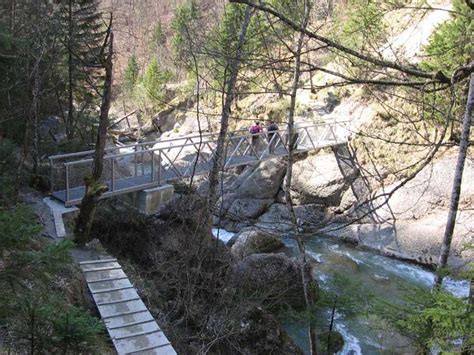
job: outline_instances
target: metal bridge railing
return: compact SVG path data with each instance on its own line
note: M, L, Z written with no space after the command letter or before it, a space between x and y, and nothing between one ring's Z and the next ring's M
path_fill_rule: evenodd
M106 148L104 159L104 167L101 182L108 186L108 190L102 197L107 197L157 186L163 183L209 172L211 168L218 137L217 133L206 134L155 141L145 142L127 146ZM225 142L225 156L222 162L225 168L253 163L288 155L289 134L287 128L269 133L265 132L254 134L242 131L228 132ZM85 191L83 178L92 172L94 150L74 153L50 156L52 195L61 200L68 206L80 203ZM297 152L307 151L348 142L348 134L345 121L332 121L296 127L291 142Z

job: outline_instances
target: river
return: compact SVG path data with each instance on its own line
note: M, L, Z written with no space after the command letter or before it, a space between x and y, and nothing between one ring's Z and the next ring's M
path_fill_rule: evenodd
M337 242L326 237L316 236L305 242L307 253L315 260L314 267L314 273L322 290L341 292L341 280L339 275L349 278L351 282L346 284L346 290L342 284L342 293L351 294L359 293L365 290L378 298L391 302L401 299L406 290L415 287L420 287L429 290L433 283L434 273L423 267L402 261L382 256L374 252L360 249L353 245ZM349 315L336 313L335 322L335 329L344 336L345 346L339 354L379 354L384 350L390 353L408 353L413 352L408 341L398 334L373 313L369 312L354 313ZM303 321L287 319L283 323L286 330L303 350L308 353L307 329ZM459 297L466 297L469 289L467 281L460 281L447 278L442 285L451 293ZM295 241L286 237L284 240L289 252L294 255L298 255L298 249ZM233 233L220 230L219 238L226 242L232 237ZM331 312L327 311L322 314L318 314L318 318L326 318L324 324L328 323Z

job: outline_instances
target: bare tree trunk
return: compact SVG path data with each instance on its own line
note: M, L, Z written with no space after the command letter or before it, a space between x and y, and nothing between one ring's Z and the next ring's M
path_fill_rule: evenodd
M217 192L217 187L219 179L218 175L221 169L224 156L224 150L225 138L227 134L228 126L232 103L235 95L235 86L242 55L242 49L253 10L251 6L247 6L245 12L238 43L235 55L229 63L229 78L226 86L225 99L222 111L221 125L216 148L214 155L213 164L209 178L209 188L207 200L208 206L211 208L215 204Z
M72 140L74 133L74 117L73 86L73 69L74 71L73 62L72 43L73 29L72 0L69 0L68 6L68 116L66 128L68 138Z
M441 285L443 277L442 273L447 264L452 239L455 226L460 197L462 181L462 177L469 143L470 129L472 120L472 116L474 108L474 74L471 74L469 84L469 90L466 105L466 109L463 121L463 126L454 178L453 182L449 212L439 259L438 263L437 272L435 279L434 287L436 288Z
M315 323L313 315L309 313L314 309L314 304L316 300L315 288L315 283L312 276L311 265L306 263L305 252L305 247L303 241L298 236L298 230L297 221L291 197L292 167L293 167L295 142L294 123L294 115L296 104L296 97L300 76L301 53L305 36L302 31L298 36L294 53L295 58L294 65L294 69L292 87L290 95L290 104L288 116L288 138L287 142L288 156L285 189L285 198L290 214L294 228L294 233L296 237L301 257L301 274L304 294L308 318L308 329L310 352L313 355L317 355L316 336ZM302 21L302 28L306 28L308 23L310 7L307 0L304 3L304 15Z
M89 241L92 224L98 201L100 197L108 188L99 181L103 171L103 159L105 148L106 138L108 123L108 115L110 107L111 98L112 76L112 70L113 64L112 60L113 52L113 33L111 30L112 20L109 26L109 34L108 53L104 64L105 72L105 80L100 115L99 125L95 150L94 162L94 166L92 175L84 178L85 182L86 192L84 197L81 202L79 215L77 219L74 233L76 242L80 245L83 245Z
M37 174L39 159L39 131L38 127L39 121L40 96L41 82L40 72L41 62L41 53L38 53L38 59L35 65L34 72L34 79L32 97L33 95L32 105L32 109L31 113L32 117L33 143L32 151L33 167L33 174L36 175Z

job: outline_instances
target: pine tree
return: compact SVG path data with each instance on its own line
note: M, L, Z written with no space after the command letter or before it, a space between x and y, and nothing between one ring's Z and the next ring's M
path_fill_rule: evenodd
M63 59L64 57L63 68L67 81L63 83L66 96L62 98L67 102L67 116L65 113L67 135L71 140L76 135L81 113L87 114L94 106L94 98L100 89L94 85L100 75L99 66L99 56L104 37L101 20L101 14L98 10L97 0L62 0L59 17L59 25L61 29L61 40L64 48ZM82 107L76 113L75 102L80 103Z
M147 68L143 77L143 86L145 90L147 97L153 101L162 99L164 92L164 87L167 82L170 78L170 72L164 71L159 67L158 62L154 57L150 62Z
M470 10L463 0L453 0L453 11L451 19L441 24L431 37L430 42L425 49L427 55L423 65L426 69L435 71L439 70L450 73L460 66L467 65L474 58L474 21L469 14Z
M190 57L189 52L194 49L198 35L199 19L201 15L199 8L195 0L193 0L188 3L177 8L171 26L173 32L172 45L174 57L186 66L190 62L189 57Z
M136 58L135 54L134 54L128 59L128 63L124 73L123 80L123 90L126 94L130 94L133 92L135 85L137 82L139 74L139 67Z
M158 20L155 26L152 37L151 42L151 50L154 51L158 51L159 48L164 45L165 41L165 39L161 21L159 20Z

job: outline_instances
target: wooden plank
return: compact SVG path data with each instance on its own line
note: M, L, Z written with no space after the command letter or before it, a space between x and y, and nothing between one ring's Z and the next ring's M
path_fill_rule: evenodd
M89 272L85 274L86 280L88 282L100 282L106 280L121 279L126 278L126 276L122 269L113 269L115 270L97 271L93 272Z
M121 354L138 353L136 352L142 351L149 350L165 346L170 345L168 340L161 330L156 332L148 334L140 335L129 338L115 340L113 339L114 344L118 353Z
M86 261L79 262L79 264L82 268L83 265L95 264L99 264L103 263L114 262L118 260L115 258L109 258L107 259L102 259Z
M139 323L140 324L131 325L124 327L109 329L109 332L112 338L117 340L135 337L136 336L154 333L160 332L161 330L158 325L153 319L151 321Z
M89 283L89 288L92 294L117 290L118 289L128 288L133 287L133 286L130 281L126 277L125 279L113 280L98 282L93 283Z
M178 354L176 352L171 345L166 345L164 346L156 347L143 350L144 351L139 351L130 353L128 354L139 355L174 355Z
M115 261L111 261L109 262L105 262L98 264L89 264L81 265L81 269L85 272L105 271L108 270L119 269L122 267Z
M116 290L107 292L99 293L94 293L94 298L97 304L100 305L109 304L113 302L122 302L126 300L131 300L139 298L137 293L134 288L126 288L128 289Z
M147 310L144 311L126 315L120 315L106 319L105 322L108 329L114 329L131 325L147 322L154 319L150 312Z

